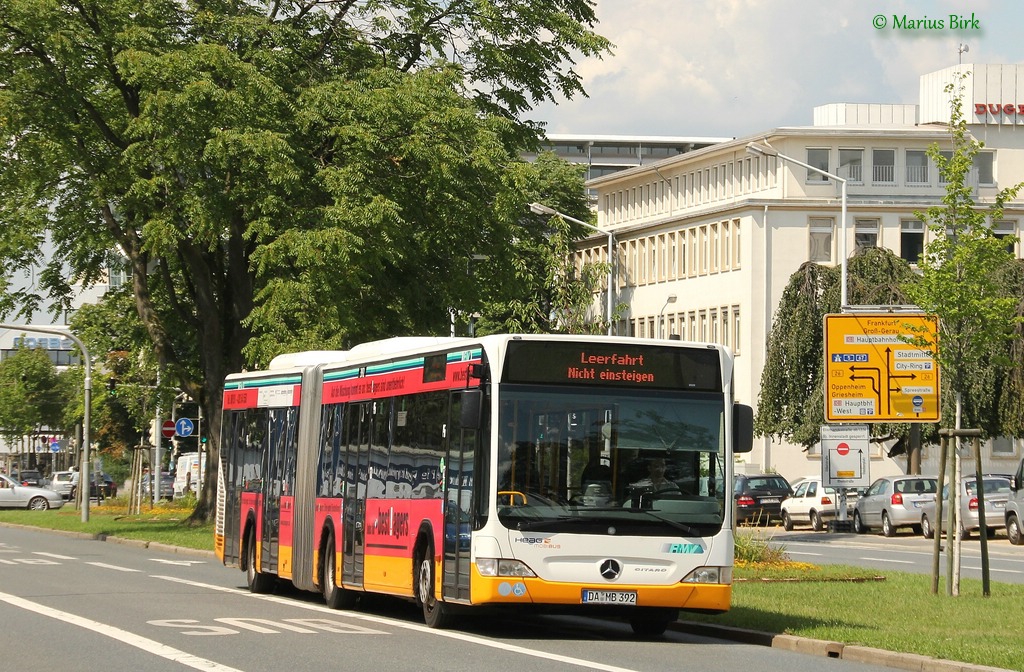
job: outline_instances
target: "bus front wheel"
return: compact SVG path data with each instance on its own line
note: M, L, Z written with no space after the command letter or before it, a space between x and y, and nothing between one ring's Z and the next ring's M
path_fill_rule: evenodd
M421 605L425 622L428 627L439 629L443 629L450 626L452 619L450 607L435 597L435 568L433 546L428 540L423 548L418 568L417 587L417 598Z

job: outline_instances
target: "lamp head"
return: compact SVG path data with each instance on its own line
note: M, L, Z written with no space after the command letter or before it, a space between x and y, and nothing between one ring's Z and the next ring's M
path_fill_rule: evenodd
M746 146L746 153L757 156L778 156L778 151L766 145L753 142L749 142Z
M529 207L532 213L540 215L549 215L553 216L559 214L555 209L537 202L532 202Z

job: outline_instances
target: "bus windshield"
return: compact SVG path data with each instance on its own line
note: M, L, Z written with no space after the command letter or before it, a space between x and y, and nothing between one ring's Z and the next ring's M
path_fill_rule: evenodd
M508 385L500 388L498 427L501 434L498 460L496 498L499 518L506 528L554 532L595 530L604 533L613 525L619 534L664 534L671 529L684 536L705 536L717 533L722 527L726 493L724 465L725 445L723 394L710 392L683 392L554 386Z

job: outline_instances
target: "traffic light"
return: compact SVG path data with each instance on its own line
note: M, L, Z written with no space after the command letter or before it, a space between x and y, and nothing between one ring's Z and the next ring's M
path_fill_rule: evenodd
M107 387L108 389L108 395L115 395L117 382L115 378L112 377L108 379Z
M207 437L208 436L204 435L200 437L200 443L204 445L207 443Z

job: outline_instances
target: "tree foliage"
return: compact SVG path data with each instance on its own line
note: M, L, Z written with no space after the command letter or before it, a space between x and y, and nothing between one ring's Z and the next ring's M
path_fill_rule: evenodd
M969 180L975 157L984 145L969 135L962 109L961 83L957 80L945 88L951 96L951 116L949 127L952 151L942 152L936 143L927 150L947 186L941 203L917 215L927 222L930 235L919 263L921 280L907 286L908 297L926 312L936 314L939 320L938 344L919 342L920 346L930 351L939 364L944 388L949 392L943 405L943 425L960 429L963 422L991 433L1001 425L997 416L996 383L1014 363L1005 356L1019 319L1017 313L1021 295L1008 293L1005 279L1010 276L1015 257L1007 247L1015 240L996 238L992 224L1001 217L1005 203L1015 197L1021 185L1014 185L1000 190L989 207L981 208L976 205L974 189Z
M55 248L39 283L60 310L69 306L76 285L99 282L120 258L127 264L136 310L164 376L202 404L214 430L211 460L216 463L222 380L227 373L261 363L285 349L334 347L370 338L408 333L447 333L449 307L463 304L469 283L457 272L475 254L495 257L516 237L526 201L517 167L521 151L537 143L537 126L521 118L534 102L583 92L573 58L607 53L610 43L593 32L594 5L586 0L451 3L423 0L396 2L236 2L0 0L0 193L0 257L7 273L32 267L48 234ZM42 297L7 287L0 294L0 313L25 313L37 307ZM209 470L196 515L205 516L214 491L216 470Z
M44 429L54 433L63 433L74 424L68 425L63 413L68 401L67 388L45 350L22 347L0 363L0 431L10 445L23 436L36 434Z

